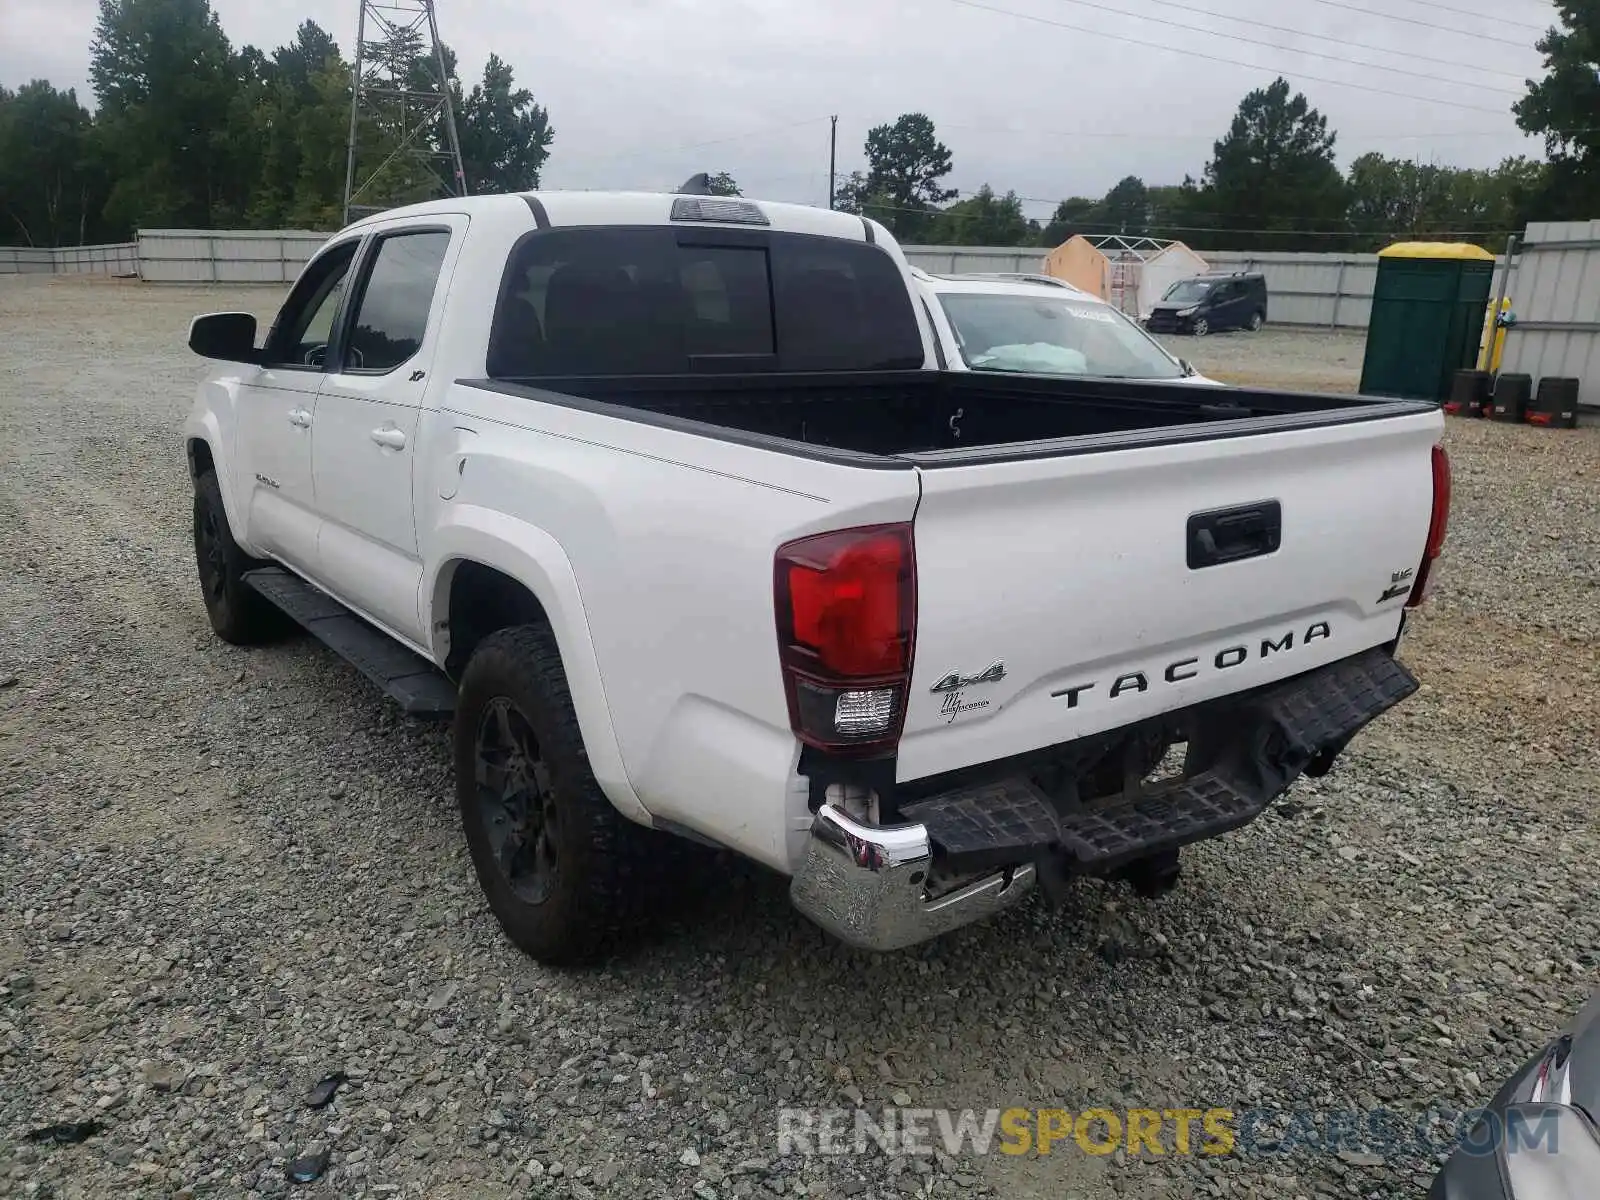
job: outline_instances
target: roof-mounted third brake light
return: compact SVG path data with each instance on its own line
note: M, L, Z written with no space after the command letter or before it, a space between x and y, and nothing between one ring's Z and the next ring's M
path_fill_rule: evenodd
M757 204L749 200L714 197L697 197L681 196L674 199L671 210L671 220L742 224L767 226L771 223Z

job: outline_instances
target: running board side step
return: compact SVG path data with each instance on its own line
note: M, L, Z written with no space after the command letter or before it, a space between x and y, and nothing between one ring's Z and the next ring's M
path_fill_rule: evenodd
M339 601L283 568L267 567L245 572L243 580L335 653L343 657L411 716L446 719L454 714L457 689L439 669L353 613Z

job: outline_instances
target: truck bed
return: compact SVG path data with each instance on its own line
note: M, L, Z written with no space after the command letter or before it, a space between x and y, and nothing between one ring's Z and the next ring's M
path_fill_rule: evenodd
M896 372L542 378L536 381L470 380L473 386L528 395L531 399L743 441L781 443L856 460L876 458L929 466L1195 440L1280 428L1300 428L1424 410L1427 406L1358 396L1305 394L1256 389L1217 389L1181 383L1049 377L921 370Z

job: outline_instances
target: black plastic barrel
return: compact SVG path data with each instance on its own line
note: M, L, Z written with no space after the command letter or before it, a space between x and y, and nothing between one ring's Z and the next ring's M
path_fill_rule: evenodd
M1524 373L1502 373L1497 376L1492 392L1492 418L1497 421L1516 423L1525 421L1533 386L1532 376Z
M1450 396L1444 405L1445 411L1456 415L1475 418L1482 416L1488 401L1491 377L1487 371L1464 369L1454 372Z
M1537 390L1528 412L1528 419L1530 423L1559 428L1575 428L1577 424L1578 395L1580 380L1574 377L1542 377L1539 382Z

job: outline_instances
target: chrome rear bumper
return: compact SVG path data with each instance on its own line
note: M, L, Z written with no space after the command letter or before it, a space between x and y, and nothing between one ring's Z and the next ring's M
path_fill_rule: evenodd
M932 901L923 897L933 856L928 831L920 824L878 827L856 821L836 806L826 805L815 815L804 861L790 884L791 901L800 912L842 941L862 949L889 951L913 945L1009 908L1027 893L1036 879L1032 863L989 876Z

